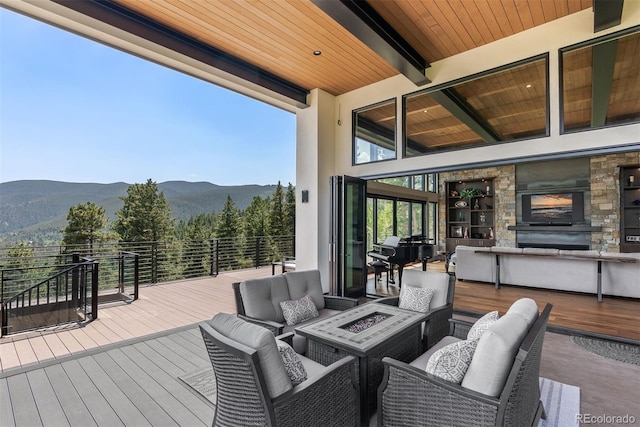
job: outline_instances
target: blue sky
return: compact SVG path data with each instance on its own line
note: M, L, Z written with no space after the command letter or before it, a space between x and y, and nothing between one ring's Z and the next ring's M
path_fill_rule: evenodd
M230 91L149 62L10 11L0 8L0 182L28 179L43 179L73 182L112 182L143 183L149 178L159 183L170 180L205 181L220 185L295 183L295 115Z

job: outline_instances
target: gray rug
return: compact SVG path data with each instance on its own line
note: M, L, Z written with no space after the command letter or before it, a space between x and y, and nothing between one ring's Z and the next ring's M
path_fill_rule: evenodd
M540 420L539 427L559 427L578 426L577 415L580 411L580 390L578 387L561 383L545 378L540 378L541 400L542 401L547 415L547 420ZM184 375L177 377L187 386L204 400L215 406L216 400L216 391L215 376L211 367L205 367Z
M217 391L214 372L211 366L208 366L192 372L178 376L178 378L205 401L214 405L216 404L216 397Z
M585 337L581 336L571 336L571 342L577 346L591 353L608 358L622 362L640 366L640 346L611 341Z
M540 378L540 383L541 399L547 416L546 420L540 420L539 427L563 427L578 426L578 418L577 416L580 412L580 388L575 386L561 383L545 378Z

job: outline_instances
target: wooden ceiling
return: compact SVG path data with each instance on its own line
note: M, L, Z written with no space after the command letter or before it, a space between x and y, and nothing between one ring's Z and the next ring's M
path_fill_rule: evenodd
M306 0L165 0L150 1L130 0L114 0L120 5L160 24L214 48L218 49L307 90L319 88L335 96L399 74L397 70L313 3ZM369 4L429 63L433 62L591 7L591 0L396 0L370 0ZM314 56L313 51L320 51L322 55Z

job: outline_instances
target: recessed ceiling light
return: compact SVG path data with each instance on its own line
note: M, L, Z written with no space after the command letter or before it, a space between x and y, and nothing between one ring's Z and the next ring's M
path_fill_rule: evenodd
M528 84L524 87L528 89L529 89L533 87L533 85L532 84Z
M313 55L316 56L320 56L322 52L318 50L314 50L316 51L313 51Z
M429 110L425 109L424 108L423 113L427 113L428 111Z

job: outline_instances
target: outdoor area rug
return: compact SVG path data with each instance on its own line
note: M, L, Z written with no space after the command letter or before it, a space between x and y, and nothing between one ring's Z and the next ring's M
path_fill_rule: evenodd
M215 380L215 375L212 367L208 366L189 373L177 377L193 391L206 401L214 405L216 404L216 394L217 392Z
M585 337L581 336L571 336L570 338L572 343L581 348L591 353L611 359L626 363L632 364L640 366L640 346L612 341Z
M541 402L542 400L547 416L547 420L540 420L539 427L561 427L578 426L577 415L580 410L580 388L578 387L561 383L545 378L540 378ZM211 367L206 367L177 377L187 386L205 400L215 405L216 401L216 393L215 376Z
M540 383L541 399L547 416L546 420L540 420L539 427L561 427L578 426L578 421L577 416L580 412L580 388L575 386L561 383L545 378L540 378Z

